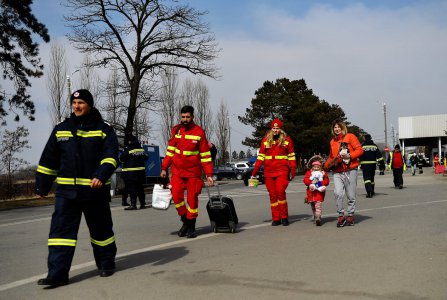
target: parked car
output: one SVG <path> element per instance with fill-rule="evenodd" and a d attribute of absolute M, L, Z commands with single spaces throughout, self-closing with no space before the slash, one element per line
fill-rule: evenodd
<path fill-rule="evenodd" d="M 243 177 L 243 181 L 246 187 L 247 185 L 248 187 L 248 181 L 251 177 L 254 167 L 252 166 L 244 170 Z M 263 165 L 257 173 L 257 176 L 260 183 L 264 184 L 264 168 Z"/>
<path fill-rule="evenodd" d="M 233 162 L 231 163 L 227 163 L 226 166 L 230 166 L 237 169 L 244 170 L 245 170 L 252 166 L 253 165 L 247 162 Z"/>
<path fill-rule="evenodd" d="M 240 180 L 243 179 L 243 170 L 240 170 L 230 166 L 217 166 L 213 168 L 213 177 L 212 175 L 213 180 L 218 181 L 224 179 L 236 179 Z"/>

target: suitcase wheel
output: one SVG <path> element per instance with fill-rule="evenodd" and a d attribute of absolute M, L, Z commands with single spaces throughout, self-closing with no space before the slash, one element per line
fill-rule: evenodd
<path fill-rule="evenodd" d="M 211 227 L 214 233 L 217 233 L 217 229 L 216 224 L 214 221 L 211 221 Z"/>
<path fill-rule="evenodd" d="M 236 233 L 236 224 L 232 221 L 229 222 L 230 232 L 232 233 Z"/>

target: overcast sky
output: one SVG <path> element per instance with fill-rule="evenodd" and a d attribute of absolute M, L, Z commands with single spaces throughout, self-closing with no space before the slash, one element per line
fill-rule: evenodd
<path fill-rule="evenodd" d="M 402 1 L 398 0 L 351 1 L 251 0 L 189 0 L 192 7 L 209 11 L 207 18 L 222 51 L 216 63 L 220 70 L 221 80 L 203 79 L 209 88 L 212 108 L 216 111 L 221 100 L 226 102 L 232 116 L 232 150 L 247 150 L 240 142 L 252 132 L 252 128 L 244 126 L 238 122 L 236 116 L 242 115 L 249 106 L 256 90 L 267 80 L 272 81 L 285 77 L 293 80 L 304 79 L 314 94 L 332 104 L 338 104 L 345 112 L 349 121 L 370 133 L 377 143 L 385 140 L 382 104 L 386 102 L 389 145 L 392 143 L 391 126 L 398 132 L 398 117 L 446 113 L 447 73 L 447 1 L 439 0 Z M 51 129 L 51 123 L 48 111 L 49 102 L 44 78 L 33 81 L 32 98 L 37 107 L 36 122 L 22 122 L 31 132 L 30 141 L 32 148 L 24 153 L 24 158 L 33 164 L 37 163 Z M 64 34 L 68 29 L 64 27 L 62 15 L 68 13 L 57 1 L 45 0 L 34 0 L 33 8 L 36 17 L 48 27 L 52 40 L 65 42 Z M 70 67 L 74 70 L 82 56 L 70 51 Z M 49 45 L 41 45 L 41 56 L 45 64 L 48 60 Z M 9 126 L 16 125 L 10 121 Z"/>

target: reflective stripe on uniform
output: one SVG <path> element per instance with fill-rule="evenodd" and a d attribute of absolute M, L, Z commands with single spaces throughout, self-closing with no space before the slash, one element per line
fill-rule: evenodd
<path fill-rule="evenodd" d="M 187 208 L 189 212 L 193 214 L 198 213 L 198 209 L 193 209 L 189 207 Z"/>
<path fill-rule="evenodd" d="M 185 205 L 185 202 L 183 201 L 177 204 L 175 204 L 175 207 L 178 208 Z"/>
<path fill-rule="evenodd" d="M 55 134 L 57 138 L 64 137 L 73 137 L 72 133 L 70 132 L 72 131 L 57 131 L 56 134 Z"/>
<path fill-rule="evenodd" d="M 91 184 L 92 179 L 82 178 L 69 178 L 57 177 L 56 180 L 57 183 L 63 185 L 83 185 L 90 186 Z M 106 183 L 106 185 L 111 183 L 111 179 L 109 179 Z"/>
<path fill-rule="evenodd" d="M 84 137 L 84 138 L 93 137 L 100 137 L 104 139 L 106 136 L 106 134 L 102 131 L 101 130 L 89 131 L 77 130 L 77 136 Z"/>
<path fill-rule="evenodd" d="M 288 159 L 288 157 L 286 156 L 265 156 L 266 161 L 267 160 L 276 159 L 280 160 L 284 159 Z"/>
<path fill-rule="evenodd" d="M 44 167 L 40 165 L 38 165 L 37 170 L 37 172 L 42 173 L 47 175 L 56 176 L 58 171 L 56 170 L 51 169 Z"/>
<path fill-rule="evenodd" d="M 54 238 L 49 238 L 48 241 L 48 246 L 70 246 L 75 247 L 77 243 L 77 240 L 72 239 Z"/>
<path fill-rule="evenodd" d="M 132 168 L 123 168 L 122 170 L 123 172 L 136 171 L 141 170 L 145 170 L 145 167 L 136 167 Z"/>
<path fill-rule="evenodd" d="M 99 241 L 92 238 L 90 238 L 92 244 L 94 244 L 100 246 L 106 246 L 115 242 L 115 237 L 113 236 L 103 241 Z"/>
<path fill-rule="evenodd" d="M 195 140 L 199 141 L 201 140 L 201 136 L 191 135 L 185 135 L 185 139 Z"/>
<path fill-rule="evenodd" d="M 287 202 L 287 200 L 278 200 L 278 204 L 286 204 Z"/>
<path fill-rule="evenodd" d="M 116 169 L 117 165 L 117 161 L 113 158 L 107 158 L 103 159 L 100 163 L 101 165 L 105 163 L 107 163 L 112 164 Z"/>
<path fill-rule="evenodd" d="M 275 207 L 278 206 L 278 202 L 274 202 L 276 203 L 271 203 L 271 207 Z"/>
<path fill-rule="evenodd" d="M 212 162 L 212 158 L 210 157 L 208 158 L 201 159 L 201 161 L 202 163 L 207 162 Z"/>
<path fill-rule="evenodd" d="M 366 164 L 375 164 L 378 162 L 376 161 L 361 161 L 360 163 L 361 165 Z"/>
<path fill-rule="evenodd" d="M 188 155 L 198 155 L 199 153 L 199 151 L 182 151 L 178 149 L 175 149 L 175 152 L 179 154 Z"/>
<path fill-rule="evenodd" d="M 200 156 L 203 156 L 201 157 L 211 155 L 211 153 L 209 150 L 208 152 L 204 152 L 200 153 Z"/>
<path fill-rule="evenodd" d="M 129 154 L 141 152 L 145 152 L 144 151 L 143 149 L 134 149 L 132 150 L 131 151 L 130 149 Z"/>

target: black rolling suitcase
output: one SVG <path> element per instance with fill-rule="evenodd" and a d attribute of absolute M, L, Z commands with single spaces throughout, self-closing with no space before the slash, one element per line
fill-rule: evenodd
<path fill-rule="evenodd" d="M 238 223 L 238 219 L 233 201 L 230 197 L 221 195 L 218 185 L 217 186 L 218 195 L 211 195 L 208 185 L 207 189 L 209 200 L 206 206 L 207 211 L 210 219 L 212 229 L 216 233 L 220 231 L 228 231 L 232 233 L 236 232 L 237 225 Z"/>

